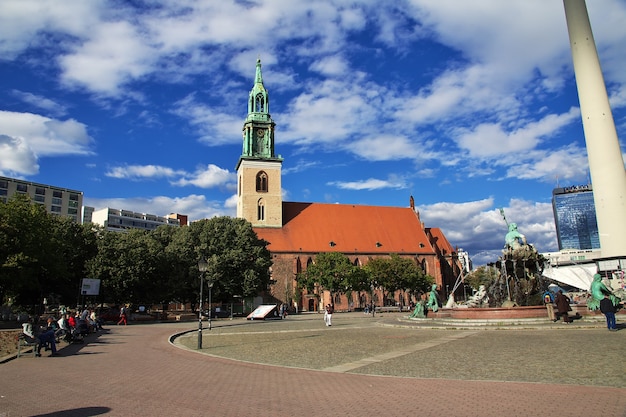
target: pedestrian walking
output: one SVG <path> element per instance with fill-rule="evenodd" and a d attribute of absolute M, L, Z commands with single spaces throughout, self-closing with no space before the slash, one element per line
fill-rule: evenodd
<path fill-rule="evenodd" d="M 609 331 L 617 331 L 615 314 L 617 311 L 616 307 L 613 304 L 609 296 L 605 295 L 603 299 L 600 302 L 600 311 L 606 316 L 607 327 Z"/>
<path fill-rule="evenodd" d="M 331 304 L 327 304 L 326 308 L 325 309 L 324 319 L 326 326 L 332 326 L 332 315 L 334 312 L 334 306 Z"/>
<path fill-rule="evenodd" d="M 571 320 L 568 315 L 568 313 L 571 309 L 570 304 L 569 306 L 570 300 L 568 297 L 563 294 L 562 290 L 559 290 L 556 297 L 555 301 L 558 313 L 562 317 L 565 324 L 570 324 Z"/>
<path fill-rule="evenodd" d="M 122 306 L 120 310 L 120 319 L 117 324 L 118 325 L 122 324 L 127 325 L 127 311 L 126 306 Z"/>

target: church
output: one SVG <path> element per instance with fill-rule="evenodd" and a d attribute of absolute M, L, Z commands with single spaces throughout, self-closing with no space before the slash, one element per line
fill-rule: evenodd
<path fill-rule="evenodd" d="M 248 99 L 248 113 L 243 126 L 243 150 L 237 164 L 237 217 L 249 220 L 259 238 L 266 240 L 272 256 L 271 287 L 262 302 L 270 304 L 285 304 L 298 311 L 320 311 L 324 305 L 334 301 L 336 311 L 359 309 L 372 302 L 377 306 L 392 305 L 407 306 L 410 302 L 403 293 L 394 294 L 394 299 L 382 300 L 382 290 L 375 290 L 372 301 L 370 293 L 352 294 L 349 300 L 345 294 L 337 294 L 335 300 L 330 300 L 328 292 L 316 289 L 312 295 L 297 285 L 297 275 L 305 271 L 308 265 L 315 262 L 316 255 L 323 252 L 339 252 L 347 256 L 354 265 L 362 266 L 375 257 L 389 257 L 392 253 L 412 260 L 434 279 L 442 300 L 446 300 L 461 270 L 461 262 L 456 250 L 445 237 L 440 228 L 424 227 L 411 195 L 408 207 L 393 207 L 282 201 L 281 170 L 283 158 L 275 152 L 275 124 L 270 115 L 269 96 L 262 79 L 261 62 L 259 58 L 256 63 L 255 82 Z"/>

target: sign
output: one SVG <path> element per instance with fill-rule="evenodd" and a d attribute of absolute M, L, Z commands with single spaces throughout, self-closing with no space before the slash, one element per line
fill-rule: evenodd
<path fill-rule="evenodd" d="M 100 283 L 101 279 L 91 279 L 86 278 L 82 279 L 81 291 L 81 295 L 99 295 Z"/>
<path fill-rule="evenodd" d="M 276 319 L 280 319 L 277 309 L 276 305 L 260 305 L 251 313 L 247 317 L 248 320 L 259 320 Z"/>

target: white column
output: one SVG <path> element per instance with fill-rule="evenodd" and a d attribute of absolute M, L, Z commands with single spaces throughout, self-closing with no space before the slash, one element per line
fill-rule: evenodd
<path fill-rule="evenodd" d="M 600 241 L 602 257 L 622 256 L 626 255 L 626 172 L 597 52 L 584 0 L 563 0 L 573 60 L 589 163 Z"/>

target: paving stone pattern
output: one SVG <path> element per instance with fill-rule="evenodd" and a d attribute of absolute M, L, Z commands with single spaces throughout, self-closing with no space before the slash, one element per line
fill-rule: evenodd
<path fill-rule="evenodd" d="M 626 416 L 626 388 L 624 362 L 626 331 L 607 332 L 601 323 L 571 326 L 552 324 L 530 328 L 492 330 L 474 329 L 437 329 L 400 320 L 392 314 L 371 318 L 359 313 L 333 315 L 333 327 L 324 326 L 321 315 L 303 315 L 273 322 L 250 322 L 242 319 L 214 321 L 213 331 L 204 330 L 203 351 L 196 352 L 197 334 L 194 323 L 175 323 L 110 326 L 104 333 L 88 336 L 86 345 L 70 345 L 61 349 L 59 357 L 25 357 L 0 364 L 0 417 L 31 416 L 274 416 L 441 416 L 533 416 L 556 415 L 581 416 Z M 186 331 L 191 332 L 170 345 L 169 336 Z"/>

